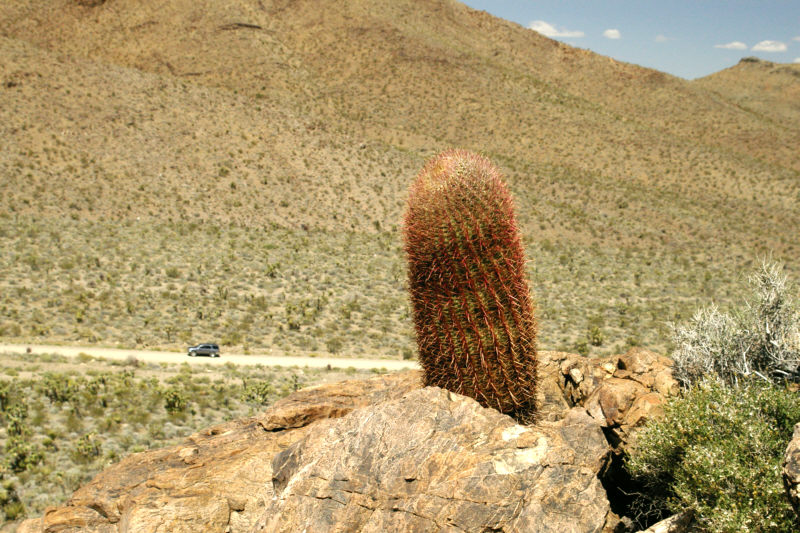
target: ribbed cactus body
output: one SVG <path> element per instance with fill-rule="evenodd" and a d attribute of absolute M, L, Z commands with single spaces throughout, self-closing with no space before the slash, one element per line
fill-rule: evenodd
<path fill-rule="evenodd" d="M 449 150 L 428 162 L 410 188 L 404 231 L 409 270 L 409 284 L 420 359 L 426 385 L 436 385 L 474 398 L 483 404 L 526 421 L 532 419 L 536 406 L 536 324 L 524 271 L 524 254 L 509 192 L 498 171 L 486 158 L 463 150 Z"/>

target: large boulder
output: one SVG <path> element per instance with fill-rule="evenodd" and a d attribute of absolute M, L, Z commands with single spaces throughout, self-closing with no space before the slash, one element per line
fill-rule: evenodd
<path fill-rule="evenodd" d="M 464 531 L 621 531 L 624 525 L 616 516 L 614 463 L 637 427 L 659 412 L 659 404 L 677 389 L 666 358 L 639 349 L 620 356 L 598 359 L 557 352 L 540 352 L 540 414 L 537 423 L 527 427 L 466 397 L 435 388 L 422 388 L 420 373 L 415 371 L 303 389 L 272 406 L 259 416 L 218 425 L 188 437 L 180 446 L 134 454 L 104 471 L 60 507 L 48 509 L 44 516 L 23 522 L 19 533 L 62 532 L 124 533 L 146 531 L 244 533 L 254 531 L 334 530 L 338 531 L 429 530 Z"/>
<path fill-rule="evenodd" d="M 601 532 L 611 509 L 599 476 L 606 466 L 610 451 L 601 429 L 582 408 L 571 409 L 559 422 L 544 422 L 533 427 L 523 427 L 493 409 L 483 408 L 474 400 L 437 388 L 430 387 L 409 393 L 401 399 L 354 412 L 344 418 L 317 425 L 305 438 L 277 455 L 273 461 L 273 485 L 277 497 L 268 504 L 255 530 L 260 533 L 291 532 L 305 528 L 309 531 L 452 531 Z"/>

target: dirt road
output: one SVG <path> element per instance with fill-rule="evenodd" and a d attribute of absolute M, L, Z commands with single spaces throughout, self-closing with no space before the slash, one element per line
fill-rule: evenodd
<path fill-rule="evenodd" d="M 371 359 L 260 355 L 248 355 L 223 353 L 220 358 L 200 357 L 188 357 L 185 352 L 171 352 L 101 348 L 46 345 L 0 344 L 0 353 L 12 353 L 25 354 L 29 348 L 31 354 L 58 354 L 69 357 L 76 357 L 82 353 L 98 358 L 122 360 L 134 357 L 141 362 L 161 363 L 159 362 L 219 365 L 230 363 L 238 365 L 258 365 L 270 366 L 326 368 L 329 364 L 331 368 L 379 369 L 396 370 L 419 368 L 417 361 Z"/>

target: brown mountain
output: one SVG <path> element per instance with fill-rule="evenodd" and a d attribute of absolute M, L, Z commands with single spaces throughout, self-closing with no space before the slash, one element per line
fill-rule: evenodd
<path fill-rule="evenodd" d="M 743 110 L 774 124 L 777 128 L 796 129 L 800 116 L 800 64 L 778 64 L 752 57 L 742 59 L 737 65 L 698 80 L 696 84 L 734 103 Z"/>
<path fill-rule="evenodd" d="M 302 185 L 315 196 L 330 196 L 335 175 L 349 174 L 354 194 L 345 200 L 351 210 L 362 211 L 358 199 L 371 195 L 363 189 L 388 187 L 395 199 L 408 177 L 408 164 L 378 156 L 342 154 L 343 166 L 329 165 L 337 156 L 302 149 L 296 132 L 277 124 L 263 109 L 276 109 L 303 122 L 304 137 L 337 149 L 367 144 L 380 153 L 412 150 L 412 169 L 422 156 L 452 144 L 482 150 L 505 164 L 519 193 L 544 224 L 574 217 L 568 211 L 574 207 L 585 212 L 585 225 L 601 234 L 615 218 L 614 228 L 627 237 L 659 227 L 680 240 L 687 224 L 716 239 L 720 223 L 739 234 L 732 241 L 768 239 L 768 248 L 780 250 L 794 241 L 768 229 L 777 221 L 798 228 L 796 146 L 800 144 L 800 124 L 795 116 L 778 110 L 780 127 L 771 115 L 751 111 L 734 92 L 719 89 L 737 71 L 693 83 L 563 45 L 519 26 L 470 9 L 455 1 L 244 1 L 108 2 L 88 7 L 72 0 L 43 3 L 23 0 L 2 5 L 6 37 L 26 41 L 59 54 L 157 75 L 159 82 L 193 91 L 217 89 L 208 106 L 193 104 L 194 113 L 182 110 L 179 102 L 164 105 L 175 114 L 214 115 L 216 100 L 235 100 L 254 124 L 243 126 L 260 152 L 270 145 L 265 136 L 288 141 L 302 154 L 272 154 L 268 170 L 252 168 L 253 181 L 278 173 L 305 172 L 316 178 Z M 765 103 L 782 98 L 790 109 L 798 78 L 783 73 L 784 89 L 750 83 Z M 359 218 L 359 225 L 396 223 L 400 205 L 393 204 Z M 334 225 L 327 209 L 307 217 L 276 211 L 279 220 L 310 218 L 313 224 Z M 186 183 L 170 166 L 182 167 L 179 153 L 162 172 L 162 181 Z M 648 225 L 625 230 L 635 213 L 647 214 Z M 190 149 L 192 141 L 180 139 L 186 131 L 167 126 L 170 136 Z M 234 150 L 228 166 L 242 166 L 253 154 L 238 156 Z M 213 122 L 238 127 L 239 118 L 219 116 Z M 133 171 L 135 181 L 154 179 L 153 172 Z M 269 182 L 270 195 L 283 196 L 281 184 Z M 154 107 L 153 120 L 165 120 Z"/>
<path fill-rule="evenodd" d="M 450 0 L 224 0 L 131 1 L 17 0 L 0 4 L 0 174 L 0 210 L 25 216 L 75 220 L 164 222 L 209 220 L 219 224 L 298 231 L 297 246 L 306 246 L 305 230 L 358 234 L 388 231 L 395 241 L 408 184 L 427 158 L 446 147 L 458 146 L 482 152 L 496 162 L 509 177 L 527 247 L 537 245 L 539 271 L 552 328 L 585 330 L 585 315 L 573 326 L 573 309 L 584 309 L 588 297 L 599 297 L 595 313 L 608 321 L 618 306 L 620 333 L 628 326 L 630 291 L 651 304 L 648 329 L 685 312 L 700 275 L 712 297 L 753 259 L 770 252 L 796 270 L 800 221 L 800 126 L 797 66 L 748 61 L 699 81 L 689 81 L 571 47 Z"/>

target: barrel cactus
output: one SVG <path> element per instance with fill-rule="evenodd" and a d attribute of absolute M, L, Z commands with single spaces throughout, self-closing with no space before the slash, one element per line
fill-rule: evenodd
<path fill-rule="evenodd" d="M 420 360 L 426 385 L 438 386 L 472 397 L 485 406 L 495 408 L 524 422 L 533 420 L 536 408 L 536 322 L 524 272 L 525 260 L 510 193 L 499 172 L 486 158 L 463 150 L 448 150 L 429 161 L 411 185 L 404 223 L 405 248 L 408 261 L 409 287 Z"/>

